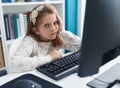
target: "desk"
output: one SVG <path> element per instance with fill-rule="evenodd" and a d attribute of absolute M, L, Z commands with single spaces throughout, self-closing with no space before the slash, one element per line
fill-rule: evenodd
<path fill-rule="evenodd" d="M 31 72 L 20 73 L 16 73 L 8 74 L 4 76 L 0 77 L 0 85 L 2 85 L 7 82 L 20 76 L 24 74 L 30 73 L 35 75 L 44 79 L 60 86 L 64 88 L 88 88 L 90 87 L 86 86 L 87 83 L 93 79 L 93 77 L 95 77 L 101 74 L 114 65 L 114 64 L 119 63 L 120 63 L 120 56 L 117 57 L 117 58 L 102 66 L 100 69 L 98 74 L 94 75 L 91 77 L 92 76 L 81 78 L 82 77 L 78 77 L 77 73 L 75 73 L 64 78 L 58 81 L 56 81 L 39 72 L 37 70 L 29 71 Z"/>

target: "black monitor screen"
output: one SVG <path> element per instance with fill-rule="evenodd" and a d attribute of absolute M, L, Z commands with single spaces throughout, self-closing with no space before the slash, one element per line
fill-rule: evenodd
<path fill-rule="evenodd" d="M 99 71 L 99 67 L 104 64 L 118 56 L 120 52 L 119 53 L 120 49 L 120 0 L 87 0 L 86 3 L 85 17 L 84 21 L 83 34 L 82 41 L 81 52 L 79 68 L 78 75 L 82 77 L 92 75 L 98 72 Z"/>

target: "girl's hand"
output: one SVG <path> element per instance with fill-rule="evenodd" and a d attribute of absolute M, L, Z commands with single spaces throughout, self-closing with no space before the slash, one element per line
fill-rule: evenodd
<path fill-rule="evenodd" d="M 58 33 L 60 33 L 61 32 L 63 27 L 63 23 L 61 18 L 57 12 L 56 15 L 59 27 L 58 25 Z"/>
<path fill-rule="evenodd" d="M 62 58 L 62 54 L 59 50 L 55 50 L 49 53 L 49 54 L 52 58 L 53 61 L 58 59 Z"/>

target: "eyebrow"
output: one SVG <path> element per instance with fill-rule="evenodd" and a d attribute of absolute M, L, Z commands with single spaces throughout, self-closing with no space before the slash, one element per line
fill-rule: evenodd
<path fill-rule="evenodd" d="M 59 22 L 56 20 L 54 22 L 53 20 L 53 24 L 55 22 Z M 46 24 L 50 24 L 50 22 L 46 22 L 48 23 L 44 23 Z"/>

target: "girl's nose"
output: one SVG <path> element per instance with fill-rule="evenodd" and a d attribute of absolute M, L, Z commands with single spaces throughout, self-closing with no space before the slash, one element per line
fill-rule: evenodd
<path fill-rule="evenodd" d="M 56 29 L 55 25 L 52 25 L 51 28 L 51 30 L 55 30 Z"/>

